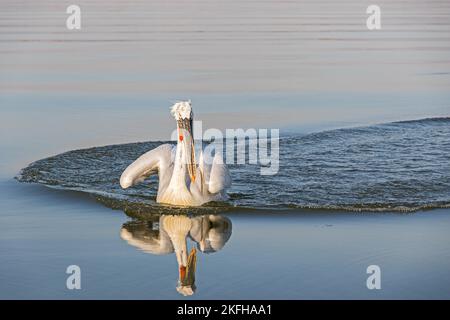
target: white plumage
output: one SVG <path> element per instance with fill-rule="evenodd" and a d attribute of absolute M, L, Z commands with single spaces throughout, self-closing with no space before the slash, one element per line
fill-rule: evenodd
<path fill-rule="evenodd" d="M 196 242 L 199 250 L 205 253 L 215 252 L 221 250 L 227 242 L 231 236 L 232 230 L 232 225 L 231 220 L 226 217 L 218 215 L 205 215 L 201 216 L 196 216 L 191 218 L 192 224 L 189 234 L 192 240 Z"/>
<path fill-rule="evenodd" d="M 193 116 L 192 111 L 191 102 L 190 100 L 188 101 L 181 101 L 176 103 L 172 106 L 171 111 L 172 114 L 176 120 L 185 119 L 189 119 Z"/>
<path fill-rule="evenodd" d="M 228 199 L 225 191 L 231 184 L 231 178 L 227 167 L 220 153 L 213 152 L 212 160 L 201 151 L 197 163 L 192 132 L 192 109 L 190 101 L 177 103 L 170 109 L 177 122 L 179 138 L 176 146 L 169 144 L 164 144 L 144 154 L 126 168 L 120 179 L 121 188 L 127 188 L 141 182 L 152 174 L 158 173 L 159 179 L 157 202 L 185 206 L 198 206 L 211 201 L 224 201 Z"/>
<path fill-rule="evenodd" d="M 221 250 L 230 238 L 232 231 L 232 225 L 231 220 L 226 217 L 215 215 L 208 215 L 196 216 L 191 218 L 183 215 L 162 215 L 159 219 L 159 230 L 157 231 L 150 227 L 147 222 L 139 224 L 131 223 L 124 224 L 120 233 L 121 238 L 131 245 L 147 253 L 159 255 L 175 253 L 179 270 L 179 276 L 178 280 L 177 291 L 185 296 L 194 294 L 196 289 L 195 282 L 195 276 L 197 260 L 195 248 L 191 248 L 189 255 L 188 250 L 187 238 L 189 237 L 197 246 L 200 251 L 206 253 L 212 253 Z"/>
<path fill-rule="evenodd" d="M 139 249 L 146 253 L 158 255 L 163 255 L 170 254 L 174 252 L 174 247 L 170 235 L 166 232 L 164 228 L 161 228 L 157 231 L 150 230 L 146 224 L 144 229 L 141 227 L 137 230 L 131 226 L 127 226 L 126 223 L 122 228 L 120 232 L 120 237 L 124 240 L 130 245 Z M 163 223 L 165 216 L 161 216 L 159 219 L 159 226 Z"/>

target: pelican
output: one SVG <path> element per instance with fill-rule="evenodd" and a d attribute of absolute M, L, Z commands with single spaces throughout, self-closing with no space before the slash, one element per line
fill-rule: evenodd
<path fill-rule="evenodd" d="M 194 294 L 196 290 L 195 279 L 196 263 L 197 261 L 196 256 L 197 250 L 193 247 L 188 255 L 187 238 L 190 238 L 201 252 L 206 253 L 213 253 L 221 250 L 230 238 L 232 231 L 232 225 L 230 219 L 222 216 L 209 215 L 197 216 L 192 218 L 182 215 L 163 215 L 159 217 L 158 231 L 149 227 L 148 221 L 134 221 L 125 223 L 122 227 L 120 234 L 121 238 L 131 245 L 146 253 L 158 255 L 163 255 L 175 253 L 178 266 L 178 283 L 176 288 L 179 293 L 185 296 Z"/>
<path fill-rule="evenodd" d="M 120 186 L 125 189 L 143 181 L 152 174 L 157 173 L 159 177 L 158 192 L 156 202 L 161 203 L 184 206 L 199 206 L 210 201 L 226 201 L 228 197 L 225 191 L 231 184 L 231 178 L 227 167 L 220 152 L 212 154 L 212 162 L 201 150 L 197 164 L 194 144 L 193 131 L 193 113 L 190 101 L 182 101 L 174 104 L 170 110 L 176 121 L 178 136 L 177 145 L 164 144 L 142 155 L 125 169 L 120 178 Z"/>

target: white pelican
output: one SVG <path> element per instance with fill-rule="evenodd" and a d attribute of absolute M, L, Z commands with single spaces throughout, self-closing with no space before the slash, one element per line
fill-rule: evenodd
<path fill-rule="evenodd" d="M 155 172 L 159 174 L 159 185 L 156 202 L 184 206 L 198 206 L 211 201 L 224 201 L 228 199 L 225 191 L 231 184 L 231 178 L 227 167 L 223 160 L 222 154 L 218 153 L 214 154 L 212 161 L 208 161 L 201 151 L 198 163 L 196 161 L 193 133 L 193 114 L 190 100 L 175 103 L 170 110 L 177 122 L 178 139 L 176 146 L 169 144 L 164 144 L 142 155 L 130 165 L 126 169 L 121 175 L 120 184 L 124 189 L 141 182 Z"/>
<path fill-rule="evenodd" d="M 123 225 L 120 234 L 121 238 L 131 245 L 147 253 L 158 255 L 162 255 L 175 253 L 178 265 L 179 278 L 178 279 L 177 291 L 183 295 L 191 295 L 195 293 L 196 249 L 193 247 L 188 255 L 187 237 L 189 236 L 196 244 L 199 250 L 205 253 L 209 253 L 216 252 L 222 249 L 231 236 L 232 230 L 232 226 L 231 221 L 227 218 L 222 216 L 210 215 L 198 216 L 190 218 L 182 215 L 162 215 L 159 219 L 159 230 L 154 230 L 148 226 L 148 222 L 128 222 Z"/>
<path fill-rule="evenodd" d="M 144 252 L 159 255 L 169 254 L 175 252 L 178 265 L 179 275 L 177 289 L 179 293 L 186 296 L 194 294 L 196 289 L 195 283 L 196 257 L 196 249 L 193 247 L 188 255 L 187 237 L 192 227 L 192 222 L 189 217 L 181 215 L 162 215 L 159 220 L 159 233 L 148 229 L 147 224 L 125 224 L 122 228 L 120 234 L 121 238 L 126 241 L 132 246 L 136 247 Z"/>

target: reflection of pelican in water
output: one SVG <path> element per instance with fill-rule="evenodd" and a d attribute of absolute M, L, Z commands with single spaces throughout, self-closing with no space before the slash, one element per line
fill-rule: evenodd
<path fill-rule="evenodd" d="M 232 226 L 231 221 L 226 217 L 215 215 L 208 215 L 198 216 L 190 218 L 183 215 L 161 215 L 158 221 L 133 221 L 125 223 L 122 227 L 121 232 L 121 237 L 131 245 L 136 247 L 145 252 L 158 255 L 169 254 L 175 252 L 179 269 L 179 277 L 177 291 L 184 295 L 191 295 L 196 291 L 195 280 L 196 258 L 196 249 L 193 247 L 188 255 L 187 240 L 188 237 L 196 243 L 199 251 L 206 253 L 210 253 L 218 251 L 222 249 L 231 236 Z"/>
<path fill-rule="evenodd" d="M 176 205 L 191 206 L 198 206 L 211 201 L 223 201 L 229 199 L 225 191 L 231 184 L 231 178 L 226 165 L 223 161 L 221 152 L 214 152 L 214 157 L 208 152 L 200 152 L 197 163 L 193 135 L 193 114 L 190 101 L 176 103 L 172 108 L 171 111 L 177 122 L 178 140 L 176 147 L 170 144 L 164 144 L 142 155 L 125 169 L 120 178 L 120 184 L 122 188 L 127 188 L 141 182 L 152 174 L 157 173 L 159 177 L 159 184 L 156 202 Z"/>

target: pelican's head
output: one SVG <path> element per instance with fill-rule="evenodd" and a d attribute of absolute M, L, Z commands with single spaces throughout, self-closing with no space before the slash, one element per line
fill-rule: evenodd
<path fill-rule="evenodd" d="M 181 101 L 177 102 L 172 106 L 171 111 L 172 114 L 177 121 L 178 121 L 182 119 L 192 119 L 193 117 L 191 102 L 190 100 L 186 101 Z"/>
<path fill-rule="evenodd" d="M 171 109 L 171 112 L 177 122 L 178 138 L 178 144 L 181 144 L 185 155 L 185 161 L 188 167 L 188 171 L 192 182 L 194 182 L 196 178 L 196 170 L 195 153 L 193 133 L 193 113 L 190 99 L 189 101 L 180 101 L 174 104 Z"/>

